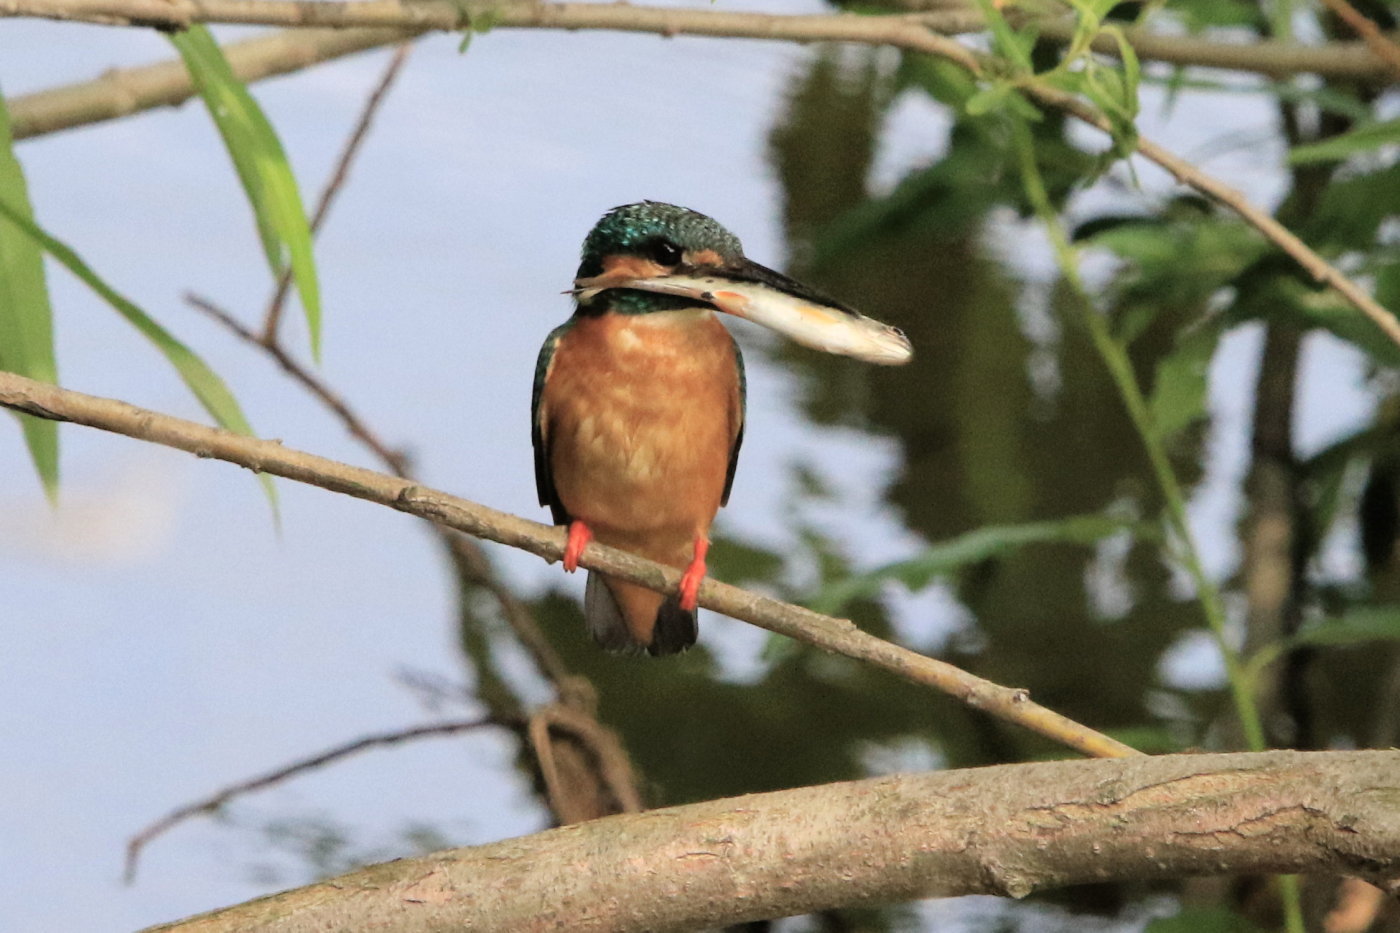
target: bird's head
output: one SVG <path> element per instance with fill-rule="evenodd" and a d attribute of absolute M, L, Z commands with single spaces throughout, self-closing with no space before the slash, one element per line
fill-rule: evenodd
<path fill-rule="evenodd" d="M 712 218 L 693 210 L 661 202 L 645 201 L 614 208 L 602 217 L 585 238 L 577 280 L 616 280 L 649 279 L 688 270 L 716 271 L 746 263 L 740 240 Z M 580 300 L 581 304 L 603 304 L 617 311 L 639 311 L 662 310 L 696 304 L 675 296 L 632 290 L 610 289 Z"/>
<path fill-rule="evenodd" d="M 905 363 L 911 355 L 908 340 L 896 329 L 873 320 L 787 276 L 746 258 L 738 238 L 710 217 L 689 209 L 661 202 L 645 201 L 614 208 L 601 218 L 586 237 L 573 291 L 579 315 L 609 312 L 645 313 L 707 306 L 766 326 L 808 346 L 884 364 Z"/>

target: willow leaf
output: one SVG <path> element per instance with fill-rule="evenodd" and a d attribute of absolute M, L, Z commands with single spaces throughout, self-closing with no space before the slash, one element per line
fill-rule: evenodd
<path fill-rule="evenodd" d="M 1144 526 L 1129 520 L 1097 514 L 1089 514 L 1048 521 L 983 527 L 946 541 L 938 542 L 913 558 L 886 565 L 828 586 L 809 604 L 812 610 L 828 614 L 839 612 L 849 601 L 876 594 L 888 581 L 897 581 L 916 591 L 939 579 L 948 577 L 967 567 L 1027 545 L 1050 542 L 1090 544 L 1124 531 L 1145 535 L 1149 533 Z"/>
<path fill-rule="evenodd" d="M 274 280 L 279 280 L 289 265 L 306 318 L 313 357 L 319 359 L 321 328 L 319 287 L 310 227 L 296 181 L 278 136 L 259 105 L 236 75 L 206 27 L 197 25 L 180 34 L 170 36 L 219 131 L 249 201 Z"/>
<path fill-rule="evenodd" d="M 51 308 L 46 283 L 41 251 L 36 243 L 16 225 L 0 218 L 0 369 L 49 383 L 57 381 Z M 58 422 L 17 414 L 33 464 L 50 501 L 56 500 L 59 479 Z M 25 177 L 14 152 L 8 110 L 0 95 L 0 201 L 13 206 L 13 211 L 25 218 L 33 217 Z"/>
<path fill-rule="evenodd" d="M 168 359 L 191 392 L 219 426 L 239 434 L 254 436 L 252 429 L 235 398 L 224 382 L 198 355 L 132 302 L 119 293 L 104 280 L 69 246 L 55 238 L 6 202 L 0 201 L 0 220 L 7 220 L 88 286 L 152 343 Z M 269 476 L 260 474 L 259 478 L 275 511 L 277 500 L 276 491 Z"/>

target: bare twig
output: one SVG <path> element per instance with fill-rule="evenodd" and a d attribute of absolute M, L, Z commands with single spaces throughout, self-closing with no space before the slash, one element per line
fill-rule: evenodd
<path fill-rule="evenodd" d="M 385 505 L 469 535 L 525 550 L 552 562 L 563 556 L 564 531 L 428 488 L 406 480 L 288 448 L 277 442 L 248 437 L 140 408 L 121 401 L 83 394 L 9 373 L 0 373 L 0 406 L 40 417 L 81 424 L 212 458 Z M 1026 692 L 996 685 L 948 664 L 859 631 L 850 621 L 830 617 L 707 578 L 700 588 L 701 605 L 822 649 L 874 664 L 909 680 L 939 689 L 978 709 L 1017 724 L 1090 755 L 1112 757 L 1138 754 L 1134 749 L 1031 701 Z M 581 565 L 662 592 L 675 592 L 681 578 L 678 570 L 596 543 L 586 550 Z"/>
<path fill-rule="evenodd" d="M 187 72 L 177 60 L 108 72 L 100 78 L 19 96 L 9 101 L 14 138 L 23 139 L 133 114 L 155 107 L 179 105 L 194 94 Z M 1128 35 L 1139 58 L 1181 65 L 1195 65 L 1258 73 L 1277 78 L 1301 73 L 1372 83 L 1389 81 L 1391 73 L 1386 61 L 1370 53 L 1364 43 L 1351 42 L 1314 45 L 1268 41 L 1243 44 L 1217 41 L 1195 36 L 1179 36 L 1133 31 Z M 290 28 L 273 35 L 229 44 L 225 50 L 234 69 L 245 82 L 294 72 L 314 64 L 401 41 L 420 33 L 393 29 L 324 29 Z M 982 30 L 982 20 L 960 12 L 922 21 L 930 29 L 947 34 Z M 1065 41 L 1071 33 L 1052 20 L 1041 26 L 1046 39 Z M 1100 48 L 1095 49 L 1114 55 L 1117 46 Z"/>
<path fill-rule="evenodd" d="M 18 140 L 131 115 L 162 106 L 177 106 L 196 94 L 182 61 L 174 59 L 150 65 L 109 71 L 94 80 L 65 85 L 9 99 L 13 137 Z M 234 72 L 245 82 L 294 73 L 317 64 L 413 38 L 418 32 L 392 29 L 287 29 L 272 35 L 231 43 L 223 48 Z"/>
<path fill-rule="evenodd" d="M 1140 60 L 1251 72 L 1276 77 L 1303 74 L 1381 84 L 1390 79 L 1388 62 L 1364 42 L 1337 42 L 1309 45 L 1286 41 L 1270 41 L 1243 43 L 1215 40 L 1207 37 L 1164 34 L 1139 29 L 1126 32 Z M 457 4 L 442 0 L 440 10 L 418 11 L 409 8 L 423 5 L 421 0 L 381 0 L 354 3 L 356 10 L 348 17 L 333 13 L 334 19 L 326 22 L 308 14 L 300 25 L 303 29 L 318 21 L 352 32 L 356 24 L 395 22 L 417 29 L 464 29 L 470 10 L 463 14 Z M 103 22 L 132 20 L 125 7 L 106 2 L 86 3 L 76 0 L 0 0 L 0 16 L 34 16 L 58 19 L 92 19 Z M 965 3 L 916 14 L 930 29 L 946 35 L 983 31 L 986 25 L 978 12 Z M 1074 29 L 1060 17 L 1038 17 L 1034 19 L 1045 40 L 1067 43 Z M 179 11 L 161 11 L 153 2 L 145 12 L 156 12 L 163 22 L 187 22 Z M 1119 50 L 1112 42 L 1100 42 L 1095 49 L 1113 55 Z M 927 5 L 904 2 L 889 4 L 902 9 L 925 10 Z M 282 16 L 274 24 L 298 27 L 294 17 Z M 239 22 L 265 22 L 254 12 L 252 21 L 243 17 Z"/>
<path fill-rule="evenodd" d="M 390 862 L 153 930 L 182 933 L 285 932 L 327 929 L 390 929 L 402 933 L 471 929 L 475 933 L 521 933 L 565 929 L 578 933 L 700 929 L 841 907 L 970 894 L 1023 897 L 1033 892 L 1083 883 L 1155 882 L 1195 875 L 1289 871 L 1362 875 L 1384 885 L 1400 875 L 1400 751 L 1176 755 L 1113 761 L 1058 761 L 882 777 L 774 792 L 612 817 L 494 843 Z"/>
<path fill-rule="evenodd" d="M 1400 48 L 1395 41 L 1383 33 L 1372 20 L 1361 13 L 1347 0 L 1323 0 L 1324 4 L 1330 9 L 1358 35 L 1376 57 L 1387 63 L 1395 77 L 1400 77 Z"/>
<path fill-rule="evenodd" d="M 0 0 L 0 14 L 39 16 L 48 15 L 182 27 L 193 22 L 257 23 L 271 25 L 384 26 L 453 30 L 470 28 L 474 16 L 489 16 L 497 28 L 590 29 L 652 33 L 666 36 L 687 35 L 798 41 L 842 41 L 895 47 L 943 58 L 980 76 L 982 70 L 978 55 L 957 41 L 931 31 L 920 15 L 866 16 L 849 14 L 792 16 L 610 4 L 578 4 L 498 3 L 492 0 L 357 0 L 348 3 L 329 0 Z M 1266 213 L 1250 205 L 1243 195 L 1149 140 L 1140 137 L 1136 150 L 1185 184 L 1233 210 L 1302 266 L 1317 281 L 1334 289 L 1375 323 L 1390 339 L 1400 346 L 1400 322 L 1359 286 Z M 1024 89 L 1036 99 L 1103 131 L 1111 131 L 1109 121 L 1094 108 L 1074 96 L 1043 84 L 1031 84 Z"/>
<path fill-rule="evenodd" d="M 553 683 L 558 701 L 550 710 L 571 709 L 573 718 L 565 720 L 557 711 L 551 721 L 573 723 L 568 733 L 577 746 L 568 748 L 568 740 L 557 750 L 564 761 L 563 777 L 556 763 L 556 747 L 545 720 L 542 733 L 529 732 L 544 782 L 546 801 L 561 824 L 642 808 L 628 754 L 614 733 L 595 720 L 596 696 L 591 683 L 571 672 L 542 632 L 528 606 L 497 576 L 488 557 L 473 540 L 449 528 L 433 525 L 456 577 L 460 601 L 475 589 L 484 590 L 496 600 L 503 617 L 541 675 Z M 330 409 L 351 433 L 399 477 L 413 478 L 407 457 L 384 442 L 324 381 L 290 355 L 275 339 L 268 343 L 219 306 L 195 295 L 186 295 L 186 301 L 218 321 L 243 340 L 269 354 L 293 378 Z M 504 702 L 483 689 L 480 697 L 497 718 L 507 717 L 519 703 L 513 697 Z"/>
<path fill-rule="evenodd" d="M 400 72 L 412 48 L 411 42 L 404 42 L 399 45 L 378 82 L 368 97 L 353 131 L 348 138 L 337 160 L 335 169 L 324 187 L 310 222 L 312 234 L 319 232 L 337 195 L 347 181 L 350 168 L 387 93 Z M 261 342 L 270 347 L 277 342 L 277 331 L 292 277 L 289 268 L 280 276 L 265 313 Z"/>
<path fill-rule="evenodd" d="M 366 446 L 391 470 L 401 476 L 410 476 L 407 458 L 402 452 L 386 444 L 347 404 L 329 385 L 299 363 L 276 342 L 265 343 L 262 337 L 248 328 L 232 315 L 207 299 L 192 293 L 188 293 L 184 296 L 187 303 L 210 316 L 242 339 L 261 348 L 278 363 L 285 372 L 333 412 L 350 434 Z"/>
<path fill-rule="evenodd" d="M 194 307 L 208 314 L 242 339 L 268 353 L 286 373 L 322 402 L 342 421 L 348 432 L 373 452 L 390 471 L 405 479 L 412 479 L 413 475 L 407 457 L 381 439 L 328 384 L 300 363 L 277 343 L 266 344 L 261 337 L 219 306 L 200 296 L 188 294 L 184 298 Z M 528 609 L 494 574 L 486 557 L 475 544 L 447 530 L 443 530 L 449 555 L 459 575 L 469 583 L 484 589 L 496 599 L 502 610 L 503 616 L 529 653 L 540 673 L 558 686 L 571 680 L 573 675 L 536 625 Z"/>
<path fill-rule="evenodd" d="M 236 798 L 280 783 L 288 779 L 372 748 L 391 746 L 421 738 L 453 735 L 493 725 L 519 727 L 520 723 L 504 723 L 494 718 L 480 718 L 471 720 L 450 721 L 371 735 L 340 745 L 253 778 L 228 786 L 205 798 L 179 807 L 141 830 L 128 841 L 125 860 L 124 879 L 129 884 L 134 880 L 142 851 L 153 839 L 192 817 L 215 812 Z"/>
<path fill-rule="evenodd" d="M 527 730 L 530 741 L 536 752 L 551 807 L 563 824 L 594 818 L 597 812 L 596 802 L 586 799 L 577 803 L 578 789 L 563 779 L 555 758 L 554 741 L 550 733 L 554 728 L 563 731 L 578 739 L 582 746 L 593 751 L 605 786 L 614 799 L 614 812 L 639 812 L 646 808 L 636 788 L 637 783 L 627 758 L 613 733 L 601 727 L 595 718 L 567 705 L 555 704 L 539 708 L 529 719 Z"/>
<path fill-rule="evenodd" d="M 1163 34 L 1142 29 L 1128 29 L 1124 34 L 1139 60 L 1183 66 L 1205 67 L 1254 73 L 1277 79 L 1303 74 L 1382 85 L 1391 79 L 1386 61 L 1365 43 L 1341 42 L 1306 45 L 1289 41 L 1252 41 L 1243 43 L 1220 41 L 1201 36 Z M 1041 36 L 1050 41 L 1067 44 L 1075 34 L 1075 24 L 1064 19 L 1033 19 Z M 1112 36 L 1098 36 L 1091 47 L 1101 54 L 1119 57 L 1122 51 Z"/>

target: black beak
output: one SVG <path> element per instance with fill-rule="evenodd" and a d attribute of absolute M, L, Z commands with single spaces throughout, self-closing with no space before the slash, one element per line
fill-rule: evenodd
<path fill-rule="evenodd" d="M 855 318 L 864 317 L 854 309 L 784 274 L 741 256 L 738 262 L 723 266 L 707 266 L 679 267 L 674 272 L 678 274 L 701 275 L 739 283 L 756 284 L 812 303 L 841 311 Z"/>

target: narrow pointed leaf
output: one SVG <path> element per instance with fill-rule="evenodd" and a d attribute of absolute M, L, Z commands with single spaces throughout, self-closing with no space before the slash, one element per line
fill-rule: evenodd
<path fill-rule="evenodd" d="M 876 594 L 888 581 L 899 581 L 912 590 L 919 590 L 938 579 L 947 577 L 969 566 L 1027 545 L 1048 542 L 1088 544 L 1124 531 L 1146 534 L 1147 530 L 1137 522 L 1092 513 L 1051 521 L 984 527 L 933 545 L 915 558 L 886 565 L 828 586 L 809 605 L 813 610 L 829 614 L 837 612 L 850 601 Z"/>
<path fill-rule="evenodd" d="M 313 357 L 319 359 L 321 327 L 319 288 L 310 227 L 296 181 L 279 138 L 259 105 L 233 71 L 219 46 L 205 26 L 194 26 L 182 34 L 171 36 L 224 142 L 249 201 L 274 281 L 279 279 L 289 264 L 306 318 Z"/>
<path fill-rule="evenodd" d="M 1289 162 L 1295 165 L 1329 161 L 1339 161 L 1358 154 L 1369 152 L 1384 146 L 1400 143 L 1400 118 L 1367 124 L 1320 142 L 1295 147 L 1289 154 Z"/>
<path fill-rule="evenodd" d="M 0 218 L 0 369 L 52 384 L 57 381 L 51 309 L 40 248 L 20 227 Z M 18 417 L 33 464 L 50 501 L 56 498 L 59 478 L 58 423 L 19 413 Z M 0 95 L 0 198 L 26 219 L 33 215 L 22 168 L 14 154 L 8 110 Z"/>
<path fill-rule="evenodd" d="M 15 226 L 74 275 L 86 284 L 150 341 L 168 359 L 191 392 L 220 427 L 244 435 L 255 435 L 235 398 L 221 378 L 195 353 L 136 305 L 116 291 L 81 259 L 69 246 L 53 237 L 6 202 L 0 200 L 0 218 Z M 277 500 L 276 491 L 269 476 L 259 474 L 259 478 L 275 511 Z"/>
<path fill-rule="evenodd" d="M 1339 618 L 1327 620 L 1304 629 L 1288 641 L 1289 646 L 1315 645 L 1336 646 L 1346 646 L 1378 641 L 1400 641 L 1400 611 L 1392 607 L 1376 606 L 1356 608 Z"/>

